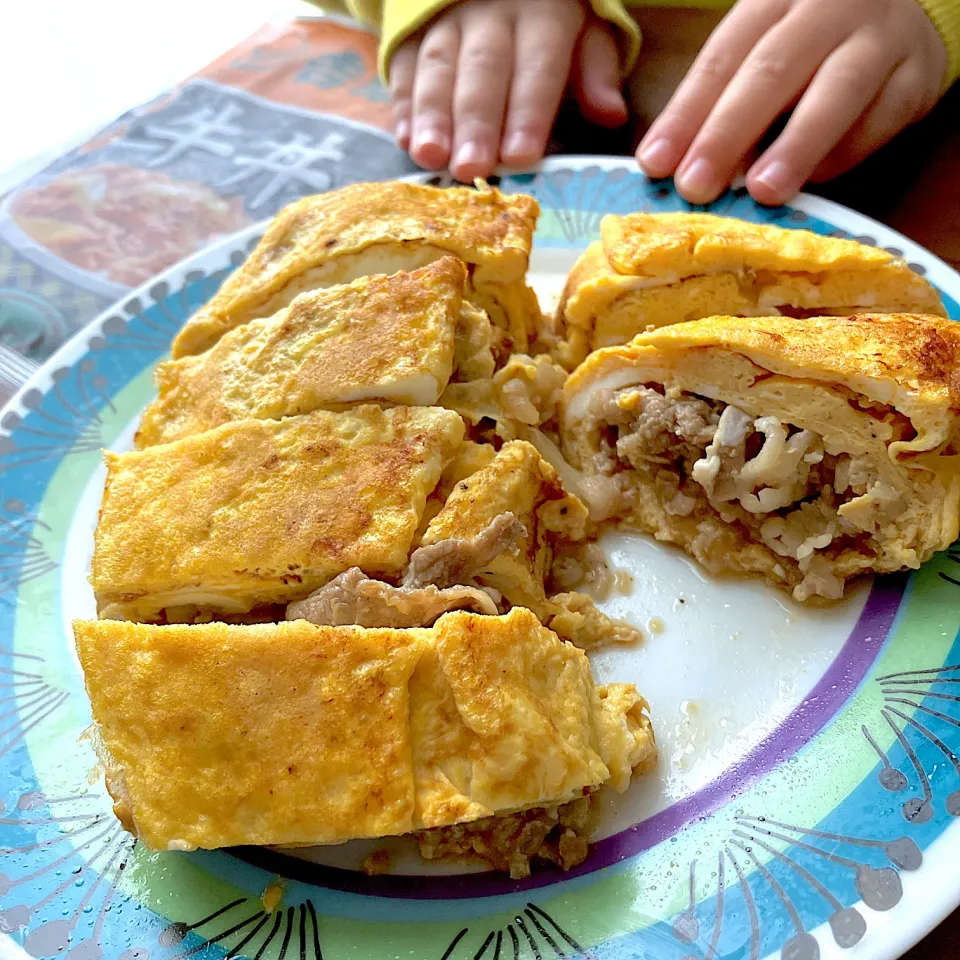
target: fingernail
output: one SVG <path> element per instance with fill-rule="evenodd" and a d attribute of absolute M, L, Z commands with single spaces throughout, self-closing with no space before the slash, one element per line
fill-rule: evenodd
<path fill-rule="evenodd" d="M 658 139 L 642 147 L 638 154 L 638 162 L 653 175 L 663 175 L 669 172 L 673 159 L 673 147 L 667 139 Z"/>
<path fill-rule="evenodd" d="M 505 161 L 516 158 L 524 160 L 531 160 L 537 158 L 540 153 L 540 145 L 534 137 L 527 133 L 519 132 L 509 136 L 503 145 L 502 154 Z"/>
<path fill-rule="evenodd" d="M 480 163 L 488 163 L 489 157 L 478 142 L 468 141 L 460 146 L 455 153 L 452 166 L 459 167 Z"/>
<path fill-rule="evenodd" d="M 430 129 L 422 132 L 418 132 L 416 139 L 413 145 L 413 149 L 417 151 L 425 149 L 435 152 L 447 153 L 449 150 L 449 137 L 437 130 Z"/>
<path fill-rule="evenodd" d="M 762 184 L 775 195 L 783 200 L 796 191 L 796 185 L 789 169 L 786 164 L 781 161 L 775 160 L 763 166 L 759 172 L 752 175 L 752 179 Z"/>
<path fill-rule="evenodd" d="M 398 142 L 403 143 L 408 142 L 410 135 L 410 123 L 406 120 L 399 120 L 395 126 L 395 137 Z"/>
<path fill-rule="evenodd" d="M 697 158 L 677 176 L 677 183 L 681 190 L 692 194 L 696 197 L 706 197 L 716 190 L 714 170 L 710 162 L 703 158 Z"/>

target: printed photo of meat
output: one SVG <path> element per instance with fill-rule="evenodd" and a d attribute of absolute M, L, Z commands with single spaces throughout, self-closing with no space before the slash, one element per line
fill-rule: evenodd
<path fill-rule="evenodd" d="M 79 268 L 119 284 L 136 286 L 221 236 L 231 233 L 249 224 L 240 197 L 224 198 L 202 183 L 175 180 L 160 172 L 102 163 L 67 173 L 48 183 L 22 191 L 13 201 L 10 214 L 24 233 L 57 256 Z"/>

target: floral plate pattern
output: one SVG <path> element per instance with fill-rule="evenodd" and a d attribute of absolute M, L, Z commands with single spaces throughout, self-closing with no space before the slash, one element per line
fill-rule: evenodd
<path fill-rule="evenodd" d="M 179 960 L 191 956 L 280 960 L 618 958 L 893 958 L 917 940 L 960 902 L 960 601 L 960 547 L 936 558 L 915 574 L 882 578 L 862 588 L 831 627 L 840 639 L 804 666 L 797 694 L 741 752 L 693 786 L 662 797 L 634 817 L 613 813 L 588 862 L 566 875 L 545 869 L 518 883 L 490 873 L 418 870 L 371 877 L 335 857 L 319 862 L 269 850 L 150 854 L 120 829 L 95 770 L 94 754 L 82 736 L 91 718 L 68 626 L 72 618 L 93 613 L 85 577 L 102 481 L 101 448 L 123 448 L 152 389 L 151 373 L 179 326 L 244 258 L 264 228 L 258 224 L 172 268 L 98 319 L 50 359 L 0 417 L 0 956 L 68 957 L 72 960 Z M 502 177 L 501 189 L 533 193 L 542 206 L 532 272 L 559 274 L 596 234 L 606 212 L 690 210 L 667 183 L 650 182 L 624 160 L 563 157 L 531 173 Z M 960 319 L 960 277 L 931 255 L 885 228 L 826 201 L 801 196 L 790 208 L 762 209 L 736 189 L 708 208 L 714 212 L 845 236 L 893 249 L 939 287 L 952 318 Z M 647 639 L 652 652 L 638 683 L 645 694 L 669 680 L 656 664 L 708 658 L 702 638 L 691 644 L 668 634 Z M 647 588 L 684 605 L 680 561 L 656 554 Z M 769 633 L 765 614 L 743 608 L 727 614 L 763 638 Z M 699 577 L 700 607 L 720 606 L 726 592 Z M 762 651 L 740 644 L 740 665 L 757 662 Z M 800 643 L 816 644 L 815 630 L 800 618 Z M 683 738 L 667 733 L 663 741 L 676 761 Z M 762 683 L 796 652 L 775 654 Z M 597 670 L 637 670 L 601 660 Z M 667 719 L 653 710 L 658 737 Z"/>

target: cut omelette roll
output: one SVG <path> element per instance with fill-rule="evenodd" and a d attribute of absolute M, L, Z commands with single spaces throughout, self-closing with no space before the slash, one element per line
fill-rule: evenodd
<path fill-rule="evenodd" d="M 800 599 L 841 597 L 845 581 L 858 574 L 915 568 L 957 538 L 960 483 L 958 436 L 960 329 L 952 320 L 910 315 L 858 315 L 845 318 L 713 318 L 664 328 L 637 337 L 629 345 L 598 350 L 570 377 L 564 393 L 563 442 L 567 457 L 587 475 L 580 488 L 595 518 L 622 518 L 662 540 L 678 544 L 714 573 L 760 573 Z"/>
<path fill-rule="evenodd" d="M 413 270 L 450 254 L 464 261 L 469 272 L 467 299 L 487 312 L 493 323 L 507 332 L 518 349 L 526 349 L 539 324 L 539 307 L 525 278 L 538 212 L 536 200 L 522 195 L 507 196 L 494 189 L 438 188 L 395 181 L 379 183 L 363 183 L 298 201 L 281 210 L 245 263 L 226 280 L 216 295 L 187 322 L 172 344 L 172 356 L 178 358 L 207 350 L 230 329 L 254 319 L 273 315 L 305 291 L 349 282 L 363 276 Z"/>
<path fill-rule="evenodd" d="M 241 614 L 264 604 L 284 604 L 302 598 L 348 567 L 359 566 L 377 576 L 402 574 L 428 498 L 463 437 L 463 423 L 456 413 L 438 408 L 361 406 L 342 413 L 321 412 L 279 420 L 241 420 L 183 440 L 130 453 L 106 455 L 108 474 L 95 540 L 91 577 L 101 617 L 149 621 Z"/>
<path fill-rule="evenodd" d="M 490 463 L 458 483 L 426 529 L 417 551 L 411 556 L 407 583 L 447 585 L 453 583 L 473 582 L 501 593 L 510 605 L 527 607 L 544 618 L 546 600 L 545 581 L 549 572 L 553 550 L 559 543 L 583 539 L 588 510 L 578 498 L 565 492 L 556 472 L 529 442 L 517 440 L 506 443 Z"/>
<path fill-rule="evenodd" d="M 466 584 L 478 586 L 501 598 L 501 607 L 522 606 L 531 609 L 549 628 L 584 649 L 612 643 L 634 643 L 641 639 L 640 630 L 604 615 L 586 594 L 571 591 L 551 592 L 553 561 L 585 539 L 587 511 L 582 501 L 565 490 L 558 474 L 530 442 L 517 440 L 506 443 L 491 462 L 458 482 L 437 514 L 428 525 L 417 550 L 412 554 L 404 582 L 407 586 Z"/>
<path fill-rule="evenodd" d="M 355 567 L 343 573 L 302 600 L 288 605 L 287 620 L 305 619 L 317 624 L 407 627 L 428 626 L 449 609 L 465 609 L 492 616 L 518 606 L 528 608 L 554 631 L 582 648 L 611 643 L 632 643 L 642 638 L 639 630 L 604 615 L 587 595 L 567 591 L 551 596 L 548 587 L 555 557 L 583 541 L 588 512 L 582 501 L 564 491 L 558 475 L 528 441 L 510 441 L 495 456 L 490 446 L 466 443 L 446 472 L 458 477 L 445 499 L 428 503 L 436 512 L 426 525 L 399 586 L 386 583 Z M 437 488 L 442 489 L 453 477 L 444 476 Z"/>
<path fill-rule="evenodd" d="M 883 249 L 848 240 L 706 214 L 679 213 L 655 214 L 636 213 L 625 216 L 608 215 L 601 221 L 601 240 L 589 247 L 572 269 L 558 310 L 557 325 L 564 342 L 558 347 L 560 359 L 570 367 L 582 361 L 591 349 L 625 343 L 648 328 L 719 315 L 768 316 L 846 315 L 861 312 L 904 312 L 945 315 L 937 291 L 900 258 Z"/>
<path fill-rule="evenodd" d="M 493 456 L 491 446 L 468 444 L 469 448 L 491 451 L 489 460 L 459 479 L 444 501 L 431 503 L 437 513 L 426 524 L 399 588 L 381 584 L 379 609 L 362 600 L 376 591 L 365 576 L 341 577 L 319 589 L 311 597 L 288 608 L 287 618 L 303 617 L 318 623 L 339 623 L 330 616 L 347 615 L 347 603 L 357 604 L 353 614 L 368 609 L 372 611 L 356 622 L 366 626 L 384 625 L 425 626 L 443 611 L 438 605 L 444 598 L 432 591 L 436 590 L 454 599 L 448 588 L 469 586 L 483 591 L 470 606 L 482 612 L 498 612 L 498 604 L 528 607 L 543 619 L 547 611 L 546 583 L 554 546 L 583 538 L 588 511 L 581 501 L 565 492 L 557 475 L 530 443 L 512 440 Z M 472 597 L 460 593 L 466 607 Z M 412 619 L 399 620 L 399 609 Z"/>
<path fill-rule="evenodd" d="M 468 272 L 461 261 L 448 257 L 415 271 L 361 278 L 350 283 L 305 293 L 275 315 L 248 322 L 226 333 L 211 349 L 203 353 L 161 363 L 157 369 L 158 398 L 146 409 L 135 440 L 138 448 L 169 442 L 239 419 L 272 419 L 376 401 L 423 406 L 434 405 L 452 378 L 493 375 L 494 365 L 492 327 L 483 312 L 461 301 Z"/>
<path fill-rule="evenodd" d="M 430 629 L 397 630 L 318 626 L 305 622 L 253 625 L 150 625 L 105 621 L 77 621 L 74 630 L 114 810 L 125 828 L 154 850 L 184 850 L 241 845 L 314 845 L 396 835 L 572 801 L 605 784 L 622 793 L 636 770 L 645 771 L 655 763 L 656 749 L 645 703 L 630 685 L 595 686 L 585 654 L 541 626 L 529 611 L 517 610 L 502 618 L 450 613 Z"/>

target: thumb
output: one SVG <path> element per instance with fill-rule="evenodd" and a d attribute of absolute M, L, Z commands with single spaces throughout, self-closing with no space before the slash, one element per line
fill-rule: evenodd
<path fill-rule="evenodd" d="M 621 80 L 619 68 L 619 54 L 613 29 L 609 24 L 598 19 L 591 19 L 581 34 L 574 54 L 571 87 L 582 112 L 587 119 L 604 126 L 615 127 L 624 124 L 628 117 L 627 107 L 621 92 Z"/>

